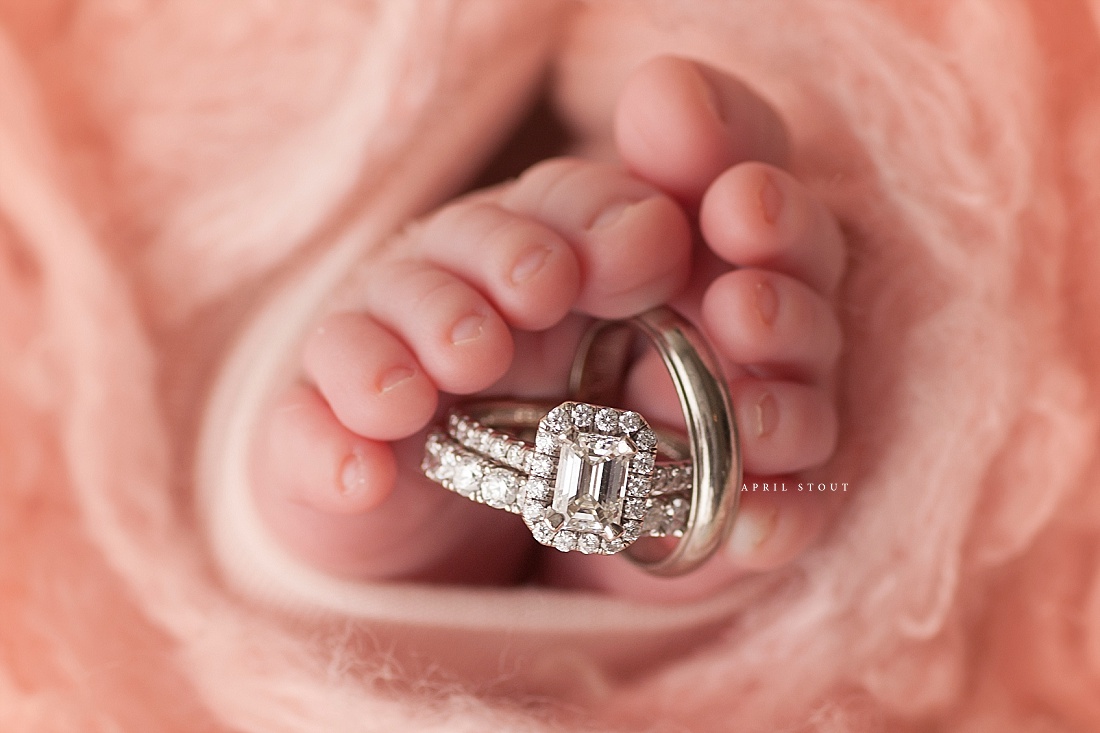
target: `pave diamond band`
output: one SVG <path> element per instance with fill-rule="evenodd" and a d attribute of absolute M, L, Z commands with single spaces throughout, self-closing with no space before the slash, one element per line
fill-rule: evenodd
<path fill-rule="evenodd" d="M 676 438 L 655 432 L 637 413 L 583 403 L 566 403 L 549 411 L 545 405 L 517 402 L 483 402 L 452 410 L 444 429 L 432 433 L 428 438 L 423 466 L 425 474 L 445 487 L 475 501 L 522 515 L 538 542 L 566 551 L 575 549 L 586 554 L 611 554 L 621 551 L 640 536 L 681 536 L 688 518 L 691 490 L 691 464 L 682 460 L 657 462 L 658 450 L 675 459 L 687 452 Z M 515 437 L 534 431 L 534 442 Z"/>
<path fill-rule="evenodd" d="M 550 404 L 504 401 L 486 401 L 461 406 L 450 411 L 444 432 L 460 445 L 494 461 L 524 473 L 530 472 L 532 461 L 540 463 L 539 455 L 553 455 L 555 451 L 554 431 L 560 431 L 568 425 L 561 416 L 568 413 L 583 415 L 586 411 L 600 408 L 586 403 L 567 403 L 552 409 Z M 604 408 L 606 415 L 620 413 L 622 427 L 641 451 L 656 452 L 652 472 L 655 494 L 691 492 L 691 467 L 688 450 L 682 439 L 666 431 L 653 431 L 637 413 Z M 544 418 L 549 418 L 547 430 L 536 432 Z M 524 439 L 527 434 L 533 435 L 533 441 Z M 590 427 L 582 422 L 579 428 Z M 608 428 L 601 433 L 611 433 Z"/>

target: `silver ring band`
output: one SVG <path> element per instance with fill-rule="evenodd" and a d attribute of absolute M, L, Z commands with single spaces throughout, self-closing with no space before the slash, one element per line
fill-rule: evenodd
<path fill-rule="evenodd" d="M 641 334 L 658 353 L 669 371 L 681 403 L 688 432 L 693 470 L 690 509 L 683 535 L 674 548 L 663 557 L 650 558 L 631 553 L 631 559 L 652 574 L 664 576 L 680 575 L 695 569 L 713 555 L 729 536 L 737 511 L 743 467 L 740 442 L 731 400 L 719 362 L 706 340 L 686 319 L 667 307 L 659 307 L 623 321 L 598 321 L 588 329 L 578 349 L 570 378 L 570 392 L 575 400 L 613 402 L 619 399 L 636 334 Z"/>

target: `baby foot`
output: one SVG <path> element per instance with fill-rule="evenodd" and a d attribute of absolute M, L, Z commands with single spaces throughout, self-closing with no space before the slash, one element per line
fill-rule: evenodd
<path fill-rule="evenodd" d="M 441 489 L 418 473 L 424 428 L 436 413 L 441 393 L 468 394 L 494 386 L 513 395 L 536 397 L 560 396 L 581 323 L 570 311 L 611 318 L 627 316 L 665 301 L 685 286 L 690 261 L 691 231 L 682 209 L 672 199 L 614 167 L 571 159 L 557 159 L 538 164 L 511 183 L 463 198 L 416 224 L 360 267 L 304 346 L 302 380 L 282 394 L 271 408 L 270 427 L 255 456 L 253 485 L 257 508 L 279 540 L 306 561 L 328 573 L 353 578 L 410 578 L 471 583 L 514 581 L 525 574 L 534 546 L 522 522 Z"/>
<path fill-rule="evenodd" d="M 785 161 L 787 149 L 782 124 L 760 100 L 736 80 L 716 70 L 680 59 L 659 57 L 637 71 L 626 86 L 617 106 L 616 144 L 623 162 L 638 176 L 675 195 L 697 214 L 701 238 L 688 287 L 671 302 L 703 331 L 725 365 L 742 444 L 746 487 L 783 484 L 787 491 L 744 491 L 730 542 L 710 563 L 687 576 L 673 580 L 653 578 L 620 557 L 552 556 L 548 577 L 555 584 L 597 588 L 640 598 L 664 600 L 702 595 L 724 586 L 740 574 L 781 566 L 803 551 L 826 526 L 843 494 L 800 492 L 793 473 L 821 465 L 835 449 L 837 426 L 831 379 L 841 343 L 840 328 L 831 302 L 845 263 L 842 236 L 832 215 L 804 186 L 776 165 Z M 628 377 L 626 405 L 665 425 L 682 425 L 681 407 L 664 366 L 655 354 L 646 354 Z"/>

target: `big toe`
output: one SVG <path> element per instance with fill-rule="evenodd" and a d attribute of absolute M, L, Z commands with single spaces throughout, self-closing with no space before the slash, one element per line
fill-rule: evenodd
<path fill-rule="evenodd" d="M 711 182 L 724 170 L 747 159 L 785 165 L 789 146 L 785 128 L 778 114 L 758 93 L 732 75 L 701 63 L 671 56 L 661 56 L 648 61 L 634 72 L 621 93 L 615 112 L 615 141 L 624 163 L 636 174 L 664 190 L 693 205 L 698 203 Z"/>
<path fill-rule="evenodd" d="M 574 249 L 581 274 L 580 290 L 572 307 L 577 311 L 600 318 L 624 318 L 661 304 L 683 289 L 690 273 L 692 229 L 681 207 L 665 193 L 630 176 L 617 167 L 569 158 L 556 158 L 539 164 L 526 171 L 505 193 L 501 203 L 510 210 L 532 217 L 558 232 Z"/>

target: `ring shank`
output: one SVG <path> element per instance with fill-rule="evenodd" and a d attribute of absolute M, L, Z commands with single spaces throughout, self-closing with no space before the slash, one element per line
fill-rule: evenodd
<path fill-rule="evenodd" d="M 742 476 L 742 456 L 732 404 L 718 360 L 699 332 L 681 316 L 667 307 L 659 307 L 624 321 L 598 321 L 591 326 L 580 343 L 570 375 L 570 394 L 579 401 L 612 404 L 619 399 L 636 336 L 641 334 L 657 352 L 668 369 L 683 409 L 694 470 L 690 511 L 683 535 L 668 554 L 658 559 L 643 558 L 628 551 L 633 562 L 655 575 L 674 576 L 690 572 L 708 559 L 729 536 L 737 510 Z"/>

